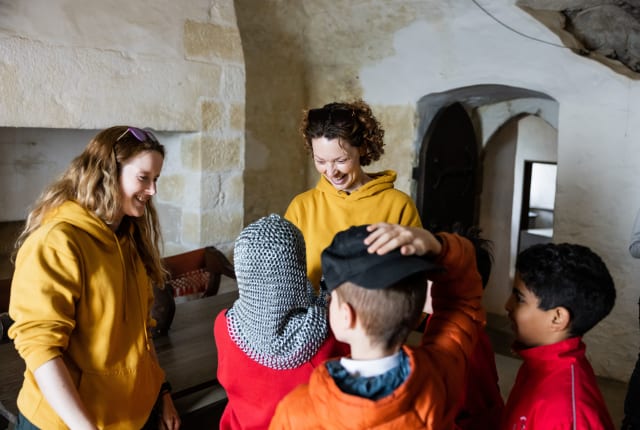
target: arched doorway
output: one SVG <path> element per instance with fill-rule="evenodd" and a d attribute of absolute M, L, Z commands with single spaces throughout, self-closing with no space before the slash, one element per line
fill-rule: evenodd
<path fill-rule="evenodd" d="M 479 85 L 426 96 L 417 104 L 419 116 L 417 150 L 418 165 L 414 170 L 413 177 L 416 181 L 416 202 L 425 226 L 429 227 L 434 224 L 439 228 L 448 228 L 455 220 L 465 225 L 480 225 L 486 238 L 493 240 L 495 259 L 484 302 L 488 311 L 497 314 L 504 314 L 504 302 L 512 287 L 514 269 L 520 234 L 520 225 L 523 196 L 525 161 L 555 162 L 553 157 L 540 157 L 531 152 L 523 158 L 523 152 L 516 149 L 543 147 L 550 141 L 555 149 L 557 138 L 558 103 L 545 94 L 525 89 L 496 85 Z M 458 200 L 457 190 L 467 190 L 463 202 Z M 439 188 L 446 182 L 448 188 Z"/>
<path fill-rule="evenodd" d="M 476 179 L 478 164 L 478 146 L 474 128 L 468 115 L 461 103 L 454 103 L 439 112 L 424 137 L 419 157 L 421 168 L 419 172 L 416 202 L 424 226 L 433 230 L 449 230 L 457 223 L 464 229 L 477 223 L 476 210 Z"/>

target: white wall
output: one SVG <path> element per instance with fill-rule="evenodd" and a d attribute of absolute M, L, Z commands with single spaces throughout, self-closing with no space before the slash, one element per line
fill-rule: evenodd
<path fill-rule="evenodd" d="M 513 285 L 513 281 L 509 270 L 511 258 L 511 227 L 513 223 L 513 207 L 515 157 L 518 134 L 517 121 L 513 120 L 503 126 L 486 145 L 483 163 L 483 190 L 481 196 L 479 223 L 485 236 L 493 242 L 494 262 L 489 280 L 485 290 L 484 305 L 489 312 L 500 314 L 504 314 L 504 305 Z"/>
<path fill-rule="evenodd" d="M 43 190 L 50 182 L 64 171 L 73 157 L 80 153 L 95 133 L 93 130 L 79 130 L 59 129 L 61 130 L 22 128 L 0 128 L 0 181 L 3 191 L 0 195 L 0 221 L 20 221 L 25 219 L 30 207 Z"/>
<path fill-rule="evenodd" d="M 513 280 L 515 273 L 515 262 L 518 251 L 518 242 L 520 235 L 520 217 L 522 209 L 522 205 L 525 161 L 557 162 L 557 131 L 541 119 L 533 116 L 528 116 L 518 121 L 518 136 L 516 148 L 514 172 L 514 188 L 512 206 L 512 214 L 510 252 L 510 260 L 509 271 L 510 279 Z"/>
<path fill-rule="evenodd" d="M 51 179 L 60 172 L 99 129 L 121 124 L 154 128 L 168 151 L 156 199 L 168 255 L 204 245 L 217 245 L 228 251 L 242 227 L 243 212 L 244 124 L 244 63 L 233 0 L 192 0 L 185 2 L 165 0 L 85 0 L 31 0 L 27 2 L 0 2 L 0 127 L 6 127 L 0 134 L 0 156 L 5 155 L 0 186 L 8 191 L 1 201 L 0 220 L 24 218 L 25 208 Z M 66 138 L 70 141 L 68 147 L 58 148 Z M 11 127 L 20 128 L 14 135 Z"/>
<path fill-rule="evenodd" d="M 484 296 L 484 304 L 488 312 L 505 315 L 504 305 L 510 294 L 513 286 L 515 261 L 517 255 L 522 197 L 523 193 L 524 167 L 525 161 L 541 161 L 556 162 L 556 130 L 543 120 L 534 116 L 526 116 L 520 119 L 514 119 L 508 122 L 491 137 L 484 148 L 483 179 L 483 187 L 481 197 L 479 224 L 485 236 L 493 241 L 494 261 L 491 275 Z"/>
<path fill-rule="evenodd" d="M 360 69 L 359 76 L 365 99 L 374 104 L 414 105 L 423 95 L 476 84 L 496 83 L 540 91 L 554 98 L 559 104 L 558 131 L 558 185 L 556 203 L 555 241 L 577 242 L 589 246 L 602 256 L 613 275 L 619 294 L 614 312 L 587 336 L 589 351 L 597 372 L 623 380 L 627 380 L 638 352 L 640 336 L 637 323 L 637 299 L 640 294 L 640 262 L 632 260 L 627 251 L 629 232 L 640 201 L 637 167 L 640 162 L 640 82 L 615 73 L 602 65 L 568 50 L 524 37 L 502 26 L 469 1 L 428 2 L 416 19 L 392 34 L 393 51 L 382 58 L 374 58 Z M 559 40 L 552 32 L 508 0 L 482 0 L 482 5 L 499 20 L 527 35 L 558 44 Z M 413 147 L 418 148 L 422 136 L 416 136 Z"/>

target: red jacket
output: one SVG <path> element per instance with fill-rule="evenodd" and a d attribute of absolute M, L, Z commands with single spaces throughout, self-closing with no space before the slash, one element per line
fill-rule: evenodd
<path fill-rule="evenodd" d="M 218 380 L 227 393 L 228 403 L 222 415 L 219 429 L 266 429 L 278 403 L 284 396 L 301 383 L 306 383 L 314 369 L 329 358 L 344 356 L 349 353 L 349 346 L 337 341 L 331 332 L 314 357 L 308 362 L 297 368 L 288 370 L 277 370 L 266 367 L 249 358 L 230 338 L 227 326 L 226 310 L 222 310 L 216 318 L 214 325 L 214 335 L 218 353 L 218 363 L 217 376 Z"/>
<path fill-rule="evenodd" d="M 278 407 L 270 426 L 271 429 L 407 429 L 428 428 L 442 430 L 452 429 L 458 409 L 465 378 L 468 358 L 472 353 L 479 328 L 485 321 L 480 302 L 482 289 L 480 277 L 476 269 L 474 249 L 470 242 L 458 236 L 442 234 L 443 248 L 437 262 L 446 268 L 446 272 L 433 276 L 432 294 L 434 313 L 430 320 L 420 347 L 402 346 L 409 358 L 411 372 L 407 379 L 391 394 L 376 401 L 344 393 L 338 388 L 324 365 L 314 371 L 308 384 L 301 385 L 284 398 Z"/>
<path fill-rule="evenodd" d="M 463 391 L 461 402 L 461 407 L 456 418 L 456 430 L 497 430 L 500 424 L 504 407 L 504 401 L 499 388 L 499 379 L 495 359 L 495 354 L 489 338 L 484 328 L 479 327 L 478 338 L 473 354 L 470 358 L 466 381 L 466 387 Z"/>
<path fill-rule="evenodd" d="M 614 426 L 598 387 L 595 375 L 591 366 L 585 355 L 585 346 L 580 337 L 574 337 L 554 344 L 518 350 L 524 361 L 520 368 L 506 404 L 501 429 L 506 430 L 575 430 L 613 430 Z"/>
<path fill-rule="evenodd" d="M 495 354 L 488 336 L 484 328 L 479 328 L 479 338 L 470 360 L 466 385 L 463 395 L 463 405 L 456 419 L 456 428 L 460 430 L 494 430 L 498 429 L 501 419 L 504 406 L 504 402 L 499 387 L 497 370 L 495 360 Z"/>

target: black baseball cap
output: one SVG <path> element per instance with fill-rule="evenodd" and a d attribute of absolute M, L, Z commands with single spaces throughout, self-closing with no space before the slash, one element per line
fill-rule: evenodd
<path fill-rule="evenodd" d="M 382 255 L 368 253 L 364 240 L 370 233 L 367 229 L 367 225 L 351 227 L 336 234 L 332 242 L 321 254 L 321 260 L 323 276 L 323 283 L 328 293 L 346 282 L 351 282 L 361 287 L 369 289 L 385 289 L 414 274 L 442 268 L 426 257 L 414 255 L 401 255 L 399 248 Z"/>

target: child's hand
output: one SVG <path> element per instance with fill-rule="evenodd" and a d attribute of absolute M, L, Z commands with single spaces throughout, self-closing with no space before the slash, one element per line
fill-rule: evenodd
<path fill-rule="evenodd" d="M 381 255 L 398 248 L 403 255 L 412 255 L 439 254 L 442 248 L 440 243 L 433 234 L 423 228 L 403 226 L 398 224 L 376 223 L 367 227 L 367 231 L 371 232 L 364 242 L 368 247 L 368 252 Z"/>

